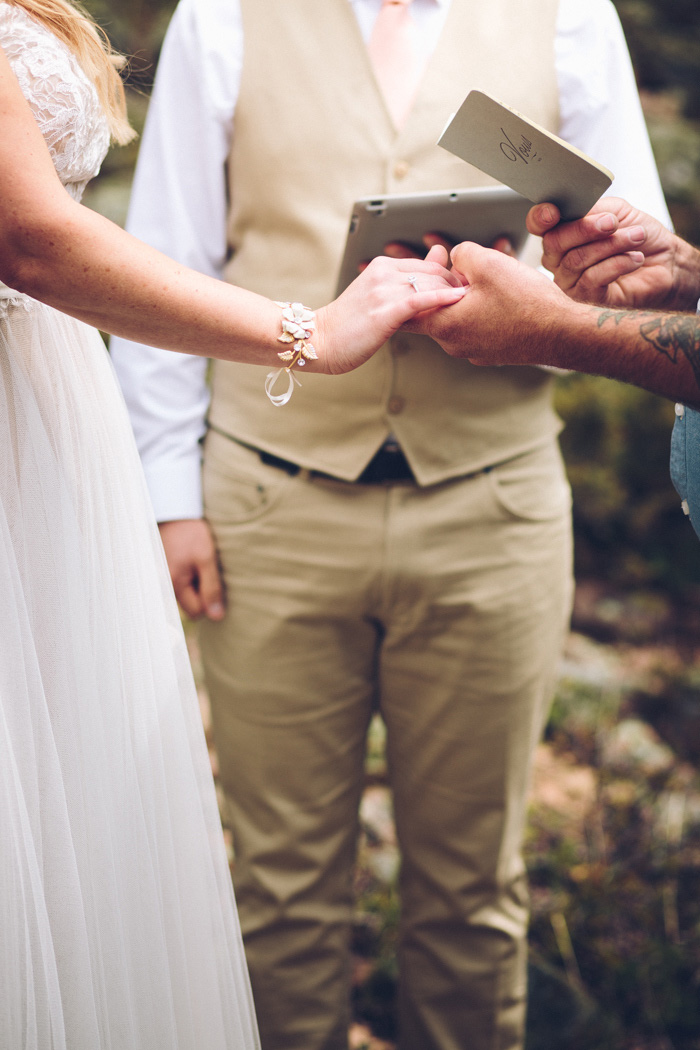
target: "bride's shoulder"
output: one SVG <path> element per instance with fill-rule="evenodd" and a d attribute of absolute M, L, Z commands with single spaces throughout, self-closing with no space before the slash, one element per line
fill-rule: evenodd
<path fill-rule="evenodd" d="M 50 30 L 19 5 L 0 0 L 0 43 L 47 144 L 59 177 L 73 195 L 79 198 L 83 186 L 98 170 L 109 143 L 109 128 L 94 84 L 89 80 L 71 49 Z"/>
<path fill-rule="evenodd" d="M 33 18 L 22 6 L 0 0 L 0 33 L 4 37 L 10 39 L 14 33 L 23 38 L 32 35 L 44 36 L 49 31 Z"/>
<path fill-rule="evenodd" d="M 34 17 L 21 5 L 0 0 L 0 43 L 26 96 L 39 99 L 46 93 L 70 96 L 77 90 L 82 94 L 95 92 L 94 86 L 87 79 L 77 58 L 70 49 L 50 28 Z"/>
<path fill-rule="evenodd" d="M 47 53 L 62 55 L 65 49 L 51 30 L 36 19 L 22 5 L 0 1 L 0 43 L 10 59 L 21 54 L 26 55 L 26 48 Z"/>

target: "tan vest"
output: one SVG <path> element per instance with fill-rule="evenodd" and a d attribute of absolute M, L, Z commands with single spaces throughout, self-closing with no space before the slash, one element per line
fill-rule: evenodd
<path fill-rule="evenodd" d="M 332 300 L 352 203 L 359 196 L 488 185 L 494 181 L 435 145 L 443 126 L 470 89 L 478 86 L 556 132 L 560 120 L 553 48 L 558 0 L 452 0 L 444 31 L 429 64 L 413 110 L 400 134 L 393 128 L 373 76 L 349 0 L 241 0 L 244 28 L 244 63 L 229 165 L 231 200 L 228 235 L 231 256 L 225 275 L 231 282 L 278 300 L 300 300 L 314 309 Z M 303 374 L 289 405 L 273 407 L 262 390 L 266 372 L 259 366 L 213 363 L 211 423 L 234 437 L 305 466 L 351 480 L 357 477 L 390 432 L 397 436 L 420 484 L 429 484 L 508 459 L 547 442 L 560 427 L 550 403 L 551 379 L 540 370 L 525 367 L 479 368 L 447 356 L 429 339 L 400 333 L 359 370 L 340 377 Z"/>

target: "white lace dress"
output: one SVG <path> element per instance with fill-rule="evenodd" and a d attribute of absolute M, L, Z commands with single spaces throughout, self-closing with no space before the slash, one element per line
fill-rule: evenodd
<path fill-rule="evenodd" d="M 259 1045 L 203 732 L 181 628 L 128 421 L 105 348 L 97 331 L 0 285 L 0 1050 L 252 1050 Z M 0 1 L 0 41 L 47 142 L 62 182 L 76 199 L 100 163 L 109 139 L 96 94 L 68 50 L 21 9 Z"/>

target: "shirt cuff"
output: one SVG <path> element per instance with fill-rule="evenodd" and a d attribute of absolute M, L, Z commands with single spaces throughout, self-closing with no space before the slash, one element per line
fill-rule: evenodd
<path fill-rule="evenodd" d="M 198 446 L 196 452 L 176 460 L 156 461 L 144 466 L 147 485 L 157 522 L 191 519 L 199 519 L 203 517 L 203 508 L 201 478 L 201 454 Z"/>

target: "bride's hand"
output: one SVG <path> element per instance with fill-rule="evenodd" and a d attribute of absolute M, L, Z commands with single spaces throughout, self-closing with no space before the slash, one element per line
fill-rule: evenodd
<path fill-rule="evenodd" d="M 458 278 L 446 268 L 447 253 L 442 246 L 434 246 L 424 260 L 376 257 L 349 287 L 333 302 L 317 312 L 317 330 L 314 337 L 322 370 L 330 374 L 341 374 L 360 366 L 405 323 L 417 315 L 453 304 L 462 297 L 464 290 Z"/>

